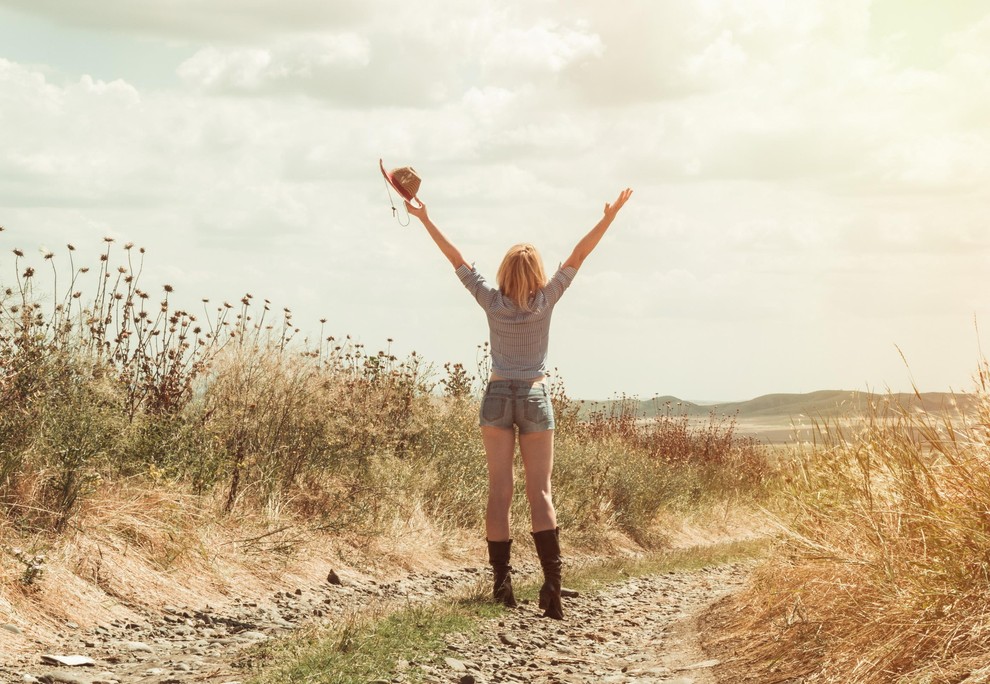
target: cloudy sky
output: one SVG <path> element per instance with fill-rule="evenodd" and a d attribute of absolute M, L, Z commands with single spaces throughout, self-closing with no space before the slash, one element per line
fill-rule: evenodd
<path fill-rule="evenodd" d="M 555 311 L 550 355 L 574 395 L 593 399 L 621 392 L 716 401 L 821 389 L 906 389 L 913 379 L 922 390 L 969 389 L 979 354 L 975 320 L 990 330 L 990 8 L 980 0 L 710 0 L 602 2 L 598 0 L 394 1 L 313 0 L 0 0 L 0 225 L 0 281 L 11 279 L 15 246 L 40 262 L 40 247 L 63 253 L 68 241 L 92 257 L 107 235 L 148 248 L 144 285 L 174 284 L 180 299 L 238 300 L 246 291 L 292 309 L 303 330 L 350 334 L 376 349 L 393 337 L 395 351 L 474 365 L 476 347 L 487 335 L 484 317 L 418 223 L 402 228 L 393 218 L 377 163 L 414 166 L 424 178 L 421 194 L 437 223 L 481 271 L 492 277 L 507 246 L 522 240 L 536 243 L 552 271 L 597 219 L 605 202 L 629 185 L 636 193 Z"/>

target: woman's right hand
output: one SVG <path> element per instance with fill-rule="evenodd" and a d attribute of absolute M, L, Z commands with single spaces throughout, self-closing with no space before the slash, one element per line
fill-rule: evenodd
<path fill-rule="evenodd" d="M 428 220 L 427 208 L 426 204 L 417 199 L 419 206 L 415 206 L 408 201 L 405 201 L 405 206 L 407 211 L 410 215 L 418 218 L 424 222 Z"/>

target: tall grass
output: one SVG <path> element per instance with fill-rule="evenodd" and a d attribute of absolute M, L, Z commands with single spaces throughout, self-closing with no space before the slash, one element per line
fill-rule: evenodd
<path fill-rule="evenodd" d="M 399 359 L 387 348 L 373 352 L 348 337 L 304 338 L 287 308 L 273 314 L 271 303 L 246 294 L 237 304 L 204 302 L 201 314 L 176 308 L 171 284 L 153 294 L 140 283 L 145 250 L 107 240 L 95 268 L 76 265 L 71 244 L 63 255 L 45 253 L 36 269 L 18 248 L 13 251 L 13 275 L 0 296 L 0 507 L 8 521 L 24 529 L 63 531 L 92 492 L 123 478 L 185 490 L 225 515 L 241 510 L 296 516 L 324 529 L 372 531 L 420 512 L 440 527 L 477 527 L 483 519 L 487 478 L 477 419 L 477 396 L 487 372 L 487 346 L 481 347 L 477 375 L 456 363 L 437 368 L 415 354 Z M 558 419 L 556 488 L 562 523 L 588 539 L 616 527 L 648 544 L 660 539 L 652 533 L 662 508 L 699 506 L 708 499 L 748 496 L 762 489 L 774 471 L 758 446 L 733 434 L 733 421 L 713 416 L 707 425 L 693 426 L 669 409 L 654 421 L 638 421 L 627 405 L 583 423 L 558 377 L 552 389 Z M 516 515 L 521 532 L 526 526 L 525 498 L 520 495 Z"/>
<path fill-rule="evenodd" d="M 979 367 L 975 393 L 937 411 L 903 407 L 891 401 L 876 401 L 862 426 L 822 426 L 816 446 L 797 460 L 793 474 L 795 514 L 787 523 L 786 542 L 741 606 L 752 644 L 747 650 L 757 664 L 774 662 L 775 676 L 802 675 L 805 682 L 956 682 L 985 664 L 990 642 L 990 617 L 986 609 L 990 595 L 990 370 L 984 360 Z"/>

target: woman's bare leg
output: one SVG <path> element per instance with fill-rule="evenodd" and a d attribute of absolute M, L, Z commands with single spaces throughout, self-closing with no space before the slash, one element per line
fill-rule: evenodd
<path fill-rule="evenodd" d="M 510 512 L 513 490 L 513 461 L 515 446 L 515 430 L 486 426 L 481 427 L 487 460 L 489 479 L 489 493 L 486 517 L 486 533 L 488 541 L 507 541 L 510 537 Z"/>
<path fill-rule="evenodd" d="M 553 448 L 554 430 L 519 435 L 520 448 L 526 476 L 526 493 L 530 506 L 533 532 L 552 530 L 557 527 L 555 510 L 552 501 L 551 478 L 553 463 Z"/>

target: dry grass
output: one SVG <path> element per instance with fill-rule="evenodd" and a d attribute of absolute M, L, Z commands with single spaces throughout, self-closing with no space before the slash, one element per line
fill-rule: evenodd
<path fill-rule="evenodd" d="M 476 376 L 455 363 L 437 370 L 414 353 L 405 358 L 321 333 L 317 340 L 302 339 L 287 309 L 275 317 L 269 304 L 246 294 L 238 304 L 205 305 L 201 316 L 174 308 L 169 284 L 156 301 L 139 285 L 143 250 L 108 243 L 95 268 L 76 267 L 70 247 L 67 273 L 58 270 L 59 255 L 45 255 L 36 271 L 16 249 L 12 285 L 0 291 L 0 587 L 13 615 L 36 615 L 38 624 L 51 624 L 71 613 L 80 624 L 90 621 L 82 606 L 108 601 L 113 611 L 192 591 L 227 591 L 229 576 L 275 577 L 271 569 L 337 537 L 413 566 L 429 554 L 451 557 L 480 553 L 487 485 L 483 447 L 477 425 L 479 378 L 487 377 L 484 347 Z M 769 496 L 776 471 L 763 449 L 733 433 L 734 421 L 713 416 L 707 425 L 695 426 L 667 410 L 656 421 L 642 421 L 625 410 L 583 422 L 558 377 L 552 388 L 558 423 L 555 486 L 561 524 L 572 547 L 665 546 L 683 533 L 682 521 L 710 510 L 730 512 Z M 26 565 L 6 549 L 16 546 L 47 555 L 42 576 L 31 577 Z M 514 516 L 515 535 L 527 538 L 529 527 L 520 471 Z M 82 603 L 48 601 L 51 587 L 67 587 Z M 111 609 L 98 608 L 91 620 L 105 619 Z"/>
<path fill-rule="evenodd" d="M 748 595 L 736 606 L 723 606 L 718 619 L 746 636 L 737 650 L 754 681 L 786 681 L 787 677 L 803 676 L 805 682 L 960 682 L 969 672 L 985 665 L 990 641 L 990 445 L 990 375 L 985 361 L 979 369 L 975 401 L 963 411 L 949 405 L 939 412 L 906 409 L 890 402 L 875 404 L 866 425 L 854 435 L 835 425 L 823 429 L 816 447 L 795 463 L 794 511 L 784 526 L 784 540 L 774 558 L 758 575 Z"/>

